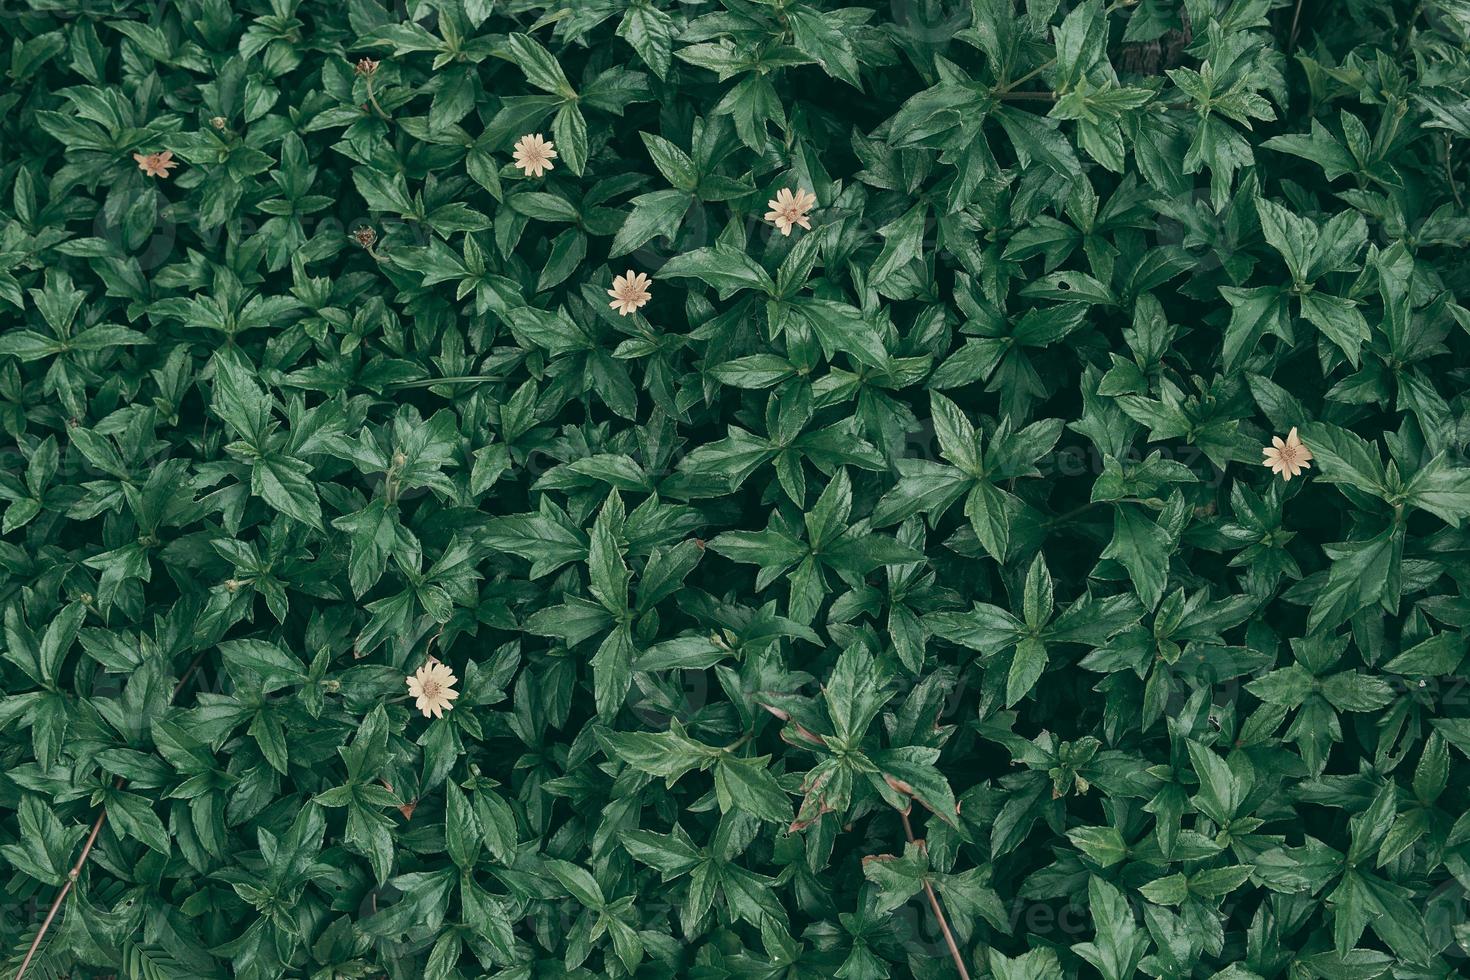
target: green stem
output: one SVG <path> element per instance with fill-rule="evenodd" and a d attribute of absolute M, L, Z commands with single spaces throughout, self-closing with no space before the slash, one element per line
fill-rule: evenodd
<path fill-rule="evenodd" d="M 1056 64 L 1056 58 L 1052 58 L 1028 72 L 1019 78 L 999 88 L 994 93 L 998 98 L 1003 93 L 1009 92 L 1040 74 L 1040 73 Z"/>
<path fill-rule="evenodd" d="M 365 75 L 366 81 L 367 93 L 370 104 L 378 116 L 385 121 L 391 121 L 391 117 L 383 110 L 376 99 L 372 75 Z"/>
<path fill-rule="evenodd" d="M 1047 526 L 1055 526 L 1067 522 L 1076 516 L 1085 512 L 1097 506 L 1103 502 L 1097 501 L 1090 501 L 1056 516 L 1055 515 L 1047 520 Z"/>
<path fill-rule="evenodd" d="M 746 731 L 740 738 L 728 745 L 723 747 L 723 751 L 728 752 L 733 752 L 751 740 L 753 736 L 753 731 Z"/>

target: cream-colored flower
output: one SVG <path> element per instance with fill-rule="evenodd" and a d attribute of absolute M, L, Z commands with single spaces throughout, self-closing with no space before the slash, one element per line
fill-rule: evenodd
<path fill-rule="evenodd" d="M 540 177 L 547 171 L 554 169 L 552 162 L 558 155 L 552 142 L 545 140 L 541 134 L 527 134 L 514 144 L 513 163 L 528 176 Z"/>
<path fill-rule="evenodd" d="M 765 220 L 774 224 L 784 236 L 789 236 L 793 227 L 797 225 L 810 231 L 809 213 L 816 203 L 815 195 L 802 189 L 793 190 L 782 188 L 777 193 L 775 199 L 768 201 L 768 205 L 772 210 L 766 213 Z"/>
<path fill-rule="evenodd" d="M 412 675 L 405 678 L 409 694 L 416 699 L 416 706 L 424 716 L 442 717 L 443 711 L 453 707 L 452 703 L 460 694 L 452 688 L 457 679 L 449 667 L 436 659 L 431 658 Z"/>
<path fill-rule="evenodd" d="M 645 305 L 651 298 L 650 286 L 651 280 L 649 276 L 629 270 L 625 275 L 614 277 L 613 288 L 607 291 L 613 299 L 610 306 L 622 315 L 628 315 Z"/>
<path fill-rule="evenodd" d="M 355 72 L 362 76 L 371 76 L 375 74 L 380 65 L 379 61 L 367 57 L 363 57 L 355 64 Z"/>
<path fill-rule="evenodd" d="M 172 152 L 166 150 L 158 153 L 146 154 L 134 153 L 133 157 L 145 174 L 151 177 L 168 178 L 170 169 L 178 166 L 178 162 L 172 159 Z"/>
<path fill-rule="evenodd" d="M 1273 446 L 1263 448 L 1263 464 L 1271 469 L 1273 473 L 1282 475 L 1284 480 L 1288 481 L 1310 467 L 1309 461 L 1313 458 L 1311 451 L 1300 441 L 1297 428 L 1293 426 L 1285 440 L 1278 436 L 1272 437 Z"/>

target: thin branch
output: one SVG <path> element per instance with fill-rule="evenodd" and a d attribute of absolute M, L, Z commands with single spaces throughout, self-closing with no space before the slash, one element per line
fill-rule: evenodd
<path fill-rule="evenodd" d="M 104 806 L 98 812 L 79 857 L 69 872 L 66 880 L 50 906 L 48 912 L 15 976 L 15 980 L 22 980 L 57 915 L 64 900 L 79 878 L 80 874 L 94 847 L 106 818 L 106 811 Z M 205 652 L 200 652 L 177 683 L 169 699 L 171 703 L 195 672 L 205 656 Z M 121 788 L 124 784 L 122 777 L 117 777 L 114 784 L 115 788 Z"/>
<path fill-rule="evenodd" d="M 964 961 L 933 887 L 926 877 L 923 886 L 961 980 L 971 980 Z M 922 849 L 925 845 L 921 842 L 917 842 L 913 833 L 907 811 L 899 811 L 907 840 L 911 843 L 917 843 Z"/>
<path fill-rule="evenodd" d="M 1298 38 L 1299 20 L 1303 4 L 1303 0 L 1297 0 L 1293 14 L 1289 36 L 1288 45 L 1288 51 L 1294 51 Z"/>
<path fill-rule="evenodd" d="M 51 905 L 47 915 L 36 935 L 16 975 L 16 980 L 20 980 L 25 974 L 58 912 L 63 901 L 80 875 L 82 869 L 92 850 L 106 817 L 106 812 L 104 807 L 98 813 L 81 853 L 56 897 Z"/>
<path fill-rule="evenodd" d="M 201 652 L 195 658 L 178 681 L 170 697 L 169 702 L 171 704 L 202 663 L 205 653 Z"/>
<path fill-rule="evenodd" d="M 1045 523 L 1049 527 L 1064 523 L 1081 514 L 1103 503 L 1102 501 L 1090 501 L 1060 514 L 1054 515 L 1048 518 Z"/>

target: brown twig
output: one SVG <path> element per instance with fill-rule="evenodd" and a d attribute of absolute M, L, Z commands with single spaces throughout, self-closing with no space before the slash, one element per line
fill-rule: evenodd
<path fill-rule="evenodd" d="M 54 900 L 15 976 L 15 980 L 22 980 L 51 926 L 64 900 L 77 880 L 94 847 L 106 818 L 106 811 L 104 807 L 99 810 L 79 857 L 69 872 L 66 880 Z M 177 683 L 170 699 L 171 703 L 198 668 L 205 654 L 200 652 Z M 116 777 L 114 788 L 121 788 L 124 784 L 122 777 Z"/>
<path fill-rule="evenodd" d="M 33 959 L 58 912 L 61 904 L 78 878 L 99 834 L 106 817 L 105 807 L 99 811 L 81 853 L 52 904 L 16 975 L 16 980 L 21 980 Z"/>
<path fill-rule="evenodd" d="M 169 700 L 170 705 L 178 695 L 186 684 L 197 670 L 206 654 L 202 651 L 194 659 L 176 684 Z"/>
<path fill-rule="evenodd" d="M 1288 51 L 1294 51 L 1298 38 L 1299 20 L 1303 4 L 1303 0 L 1297 0 L 1294 10 L 1291 24 L 1288 42 Z"/>
<path fill-rule="evenodd" d="M 970 980 L 970 976 L 934 889 L 926 877 L 923 886 L 961 980 Z M 922 849 L 925 844 L 916 841 L 912 830 L 907 811 L 899 811 L 906 837 L 910 843 L 918 843 Z"/>

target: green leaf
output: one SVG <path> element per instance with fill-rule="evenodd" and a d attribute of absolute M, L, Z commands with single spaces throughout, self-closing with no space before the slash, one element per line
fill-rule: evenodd
<path fill-rule="evenodd" d="M 721 810 L 727 812 L 733 808 L 745 811 L 763 820 L 774 822 L 784 826 L 792 821 L 792 811 L 789 798 L 767 768 L 768 758 L 744 759 L 725 754 L 721 756 L 715 770 L 715 787 Z"/>
<path fill-rule="evenodd" d="M 618 28 L 618 35 L 627 39 L 644 63 L 661 79 L 666 78 L 671 64 L 672 41 L 676 31 L 673 19 L 668 13 L 649 4 L 635 4 L 629 6 Z"/>
<path fill-rule="evenodd" d="M 570 895 L 585 907 L 591 909 L 602 909 L 606 903 L 601 889 L 590 873 L 583 868 L 564 860 L 550 859 L 545 862 L 546 869 L 560 882 Z"/>
<path fill-rule="evenodd" d="M 1358 365 L 1360 346 L 1370 338 L 1370 331 L 1366 320 L 1352 302 L 1317 291 L 1301 296 L 1301 316 L 1315 325 L 1335 344 L 1341 349 L 1354 366 Z"/>
<path fill-rule="evenodd" d="M 1095 938 L 1089 942 L 1073 944 L 1072 949 L 1094 966 L 1106 980 L 1122 980 L 1133 976 L 1138 964 L 1150 945 L 1146 933 L 1136 925 L 1132 911 L 1123 895 L 1112 885 L 1094 876 L 1088 880 L 1088 906 L 1095 929 Z"/>
<path fill-rule="evenodd" d="M 520 67 L 531 84 L 542 90 L 567 99 L 575 98 L 577 93 L 571 86 L 556 59 L 537 41 L 525 34 L 511 33 L 506 42 L 506 56 Z"/>
<path fill-rule="evenodd" d="M 624 222 L 613 242 L 610 251 L 610 256 L 622 255 L 639 248 L 654 238 L 660 236 L 672 237 L 676 232 L 680 222 L 694 199 L 692 195 L 682 190 L 666 190 L 643 195 L 633 199 L 633 210 Z"/>
<path fill-rule="evenodd" d="M 676 726 L 669 731 L 660 733 L 624 732 L 607 732 L 599 734 L 599 739 L 616 757 L 639 771 L 674 781 L 692 769 L 705 769 L 721 756 L 719 751 L 689 738 Z"/>
<path fill-rule="evenodd" d="M 817 61 L 829 75 L 861 89 L 857 52 L 848 35 L 832 20 L 809 8 L 798 6 L 791 10 L 788 21 L 796 47 Z"/>
<path fill-rule="evenodd" d="M 1221 826 L 1228 824 L 1238 811 L 1250 788 L 1249 781 L 1237 775 L 1228 764 L 1207 748 L 1195 742 L 1189 742 L 1187 746 L 1189 757 L 1199 782 L 1197 795 L 1192 800 L 1195 806 Z"/>
<path fill-rule="evenodd" d="M 1397 599 L 1403 544 L 1403 529 L 1391 527 L 1367 540 L 1344 542 L 1329 549 L 1328 554 L 1332 561 L 1325 581 L 1312 604 L 1308 620 L 1308 630 L 1312 632 L 1333 628 L 1372 604 Z"/>
<path fill-rule="evenodd" d="M 1465 646 L 1462 634 L 1445 632 L 1427 639 L 1402 652 L 1384 664 L 1384 671 L 1411 676 L 1441 676 L 1454 674 L 1464 658 Z"/>
<path fill-rule="evenodd" d="M 1322 478 L 1330 482 L 1350 485 L 1368 492 L 1381 493 L 1385 485 L 1384 470 L 1380 455 L 1375 448 L 1355 433 L 1328 423 L 1308 422 L 1300 427 L 1300 439 L 1312 451 L 1314 464 L 1322 470 Z"/>
<path fill-rule="evenodd" d="M 859 647 L 849 647 L 839 657 L 823 693 L 827 711 L 832 720 L 838 742 L 851 746 L 861 739 L 887 699 L 881 688 L 872 657 Z"/>
<path fill-rule="evenodd" d="M 677 278 L 696 278 L 713 287 L 724 297 L 742 289 L 756 289 L 773 295 L 775 287 L 768 274 L 753 260 L 744 253 L 723 244 L 674 256 L 659 270 L 660 279 Z"/>
<path fill-rule="evenodd" d="M 1134 505 L 1123 504 L 1115 506 L 1113 538 L 1101 556 L 1115 559 L 1124 566 L 1145 607 L 1151 609 L 1158 604 L 1168 580 L 1172 540 L 1168 532 L 1148 517 L 1141 508 Z"/>
<path fill-rule="evenodd" d="M 1404 496 L 1412 506 L 1431 513 L 1455 527 L 1459 527 L 1459 520 L 1470 516 L 1470 467 L 1453 465 L 1442 452 L 1420 467 L 1404 489 Z"/>
<path fill-rule="evenodd" d="M 1245 360 L 1257 352 L 1257 346 L 1264 335 L 1269 333 L 1286 338 L 1292 337 L 1287 321 L 1287 305 L 1284 294 L 1279 288 L 1267 286 L 1248 288 L 1222 286 L 1219 291 L 1232 308 L 1231 317 L 1225 333 L 1222 349 L 1222 363 L 1225 371 L 1230 372 L 1240 368 Z"/>
<path fill-rule="evenodd" d="M 884 368 L 889 360 L 881 329 L 874 325 L 860 310 L 835 301 L 815 299 L 801 299 L 792 302 L 791 308 L 800 315 L 821 344 L 825 355 L 830 358 L 837 352 L 846 353 L 859 363 L 876 368 Z"/>
<path fill-rule="evenodd" d="M 565 164 L 572 174 L 579 176 L 584 172 L 589 151 L 589 141 L 585 118 L 576 103 L 570 102 L 558 108 L 552 124 L 553 139 L 559 155 L 559 160 Z"/>
<path fill-rule="evenodd" d="M 270 455 L 257 460 L 252 469 L 251 492 L 276 510 L 314 528 L 322 527 L 322 516 L 319 498 L 311 478 L 312 468 L 309 463 L 282 455 Z"/>

